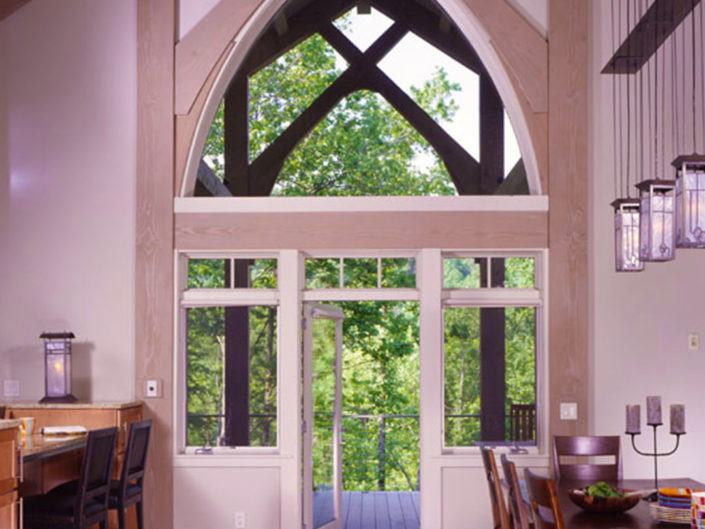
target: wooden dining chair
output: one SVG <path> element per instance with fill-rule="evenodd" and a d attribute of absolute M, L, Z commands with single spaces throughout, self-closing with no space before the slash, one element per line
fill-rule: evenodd
<path fill-rule="evenodd" d="M 117 509 L 119 529 L 125 529 L 125 519 L 126 511 L 129 506 L 135 505 L 138 529 L 143 529 L 143 480 L 146 467 L 146 461 L 149 443 L 152 421 L 150 419 L 131 423 L 125 454 L 125 457 L 119 480 L 112 480 L 108 503 L 110 509 Z"/>
<path fill-rule="evenodd" d="M 586 481 L 595 481 L 599 480 L 612 481 L 620 481 L 622 477 L 622 464 L 620 440 L 619 436 L 553 436 L 553 468 L 555 480 L 564 479 Z M 614 458 L 613 462 L 605 464 L 600 464 L 593 462 L 562 462 L 562 457 L 583 458 L 587 456 L 610 456 Z"/>
<path fill-rule="evenodd" d="M 506 454 L 502 454 L 501 459 L 501 463 L 508 491 L 507 498 L 509 506 L 509 511 L 511 518 L 511 522 L 513 529 L 531 529 L 532 525 L 530 522 L 529 514 L 526 509 L 526 503 L 523 496 L 521 487 L 516 470 L 515 464 L 507 458 Z"/>
<path fill-rule="evenodd" d="M 565 529 L 554 480 L 549 478 L 543 477 L 533 473 L 529 469 L 525 469 L 525 479 L 534 525 L 536 529 Z"/>
<path fill-rule="evenodd" d="M 490 448 L 482 447 L 481 451 L 484 468 L 488 485 L 492 509 L 493 525 L 493 529 L 511 529 L 508 511 L 507 511 L 501 484 L 493 452 Z"/>
<path fill-rule="evenodd" d="M 98 430 L 93 430 L 88 433 L 86 446 L 79 480 L 54 488 L 46 494 L 31 496 L 24 499 L 23 509 L 24 527 L 28 529 L 86 529 L 98 523 L 101 529 L 107 529 L 108 499 L 110 480 L 118 431 L 116 427 Z"/>

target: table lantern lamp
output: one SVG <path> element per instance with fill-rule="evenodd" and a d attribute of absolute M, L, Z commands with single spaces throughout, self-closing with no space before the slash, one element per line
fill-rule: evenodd
<path fill-rule="evenodd" d="M 76 336 L 71 332 L 49 333 L 44 331 L 39 337 L 44 339 L 45 367 L 45 395 L 39 403 L 67 403 L 76 402 L 77 398 L 71 394 L 71 340 Z"/>

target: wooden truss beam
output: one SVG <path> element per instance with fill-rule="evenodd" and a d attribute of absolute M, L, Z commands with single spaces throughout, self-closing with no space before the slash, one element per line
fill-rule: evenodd
<path fill-rule="evenodd" d="M 406 30 L 402 25 L 396 24 L 390 28 L 364 53 L 360 53 L 356 60 L 351 62 L 350 67 L 332 84 L 249 166 L 249 188 L 251 196 L 266 196 L 270 194 L 275 182 L 284 162 L 299 142 L 346 96 L 355 91 L 368 87 L 365 73 L 366 65 L 378 62 L 406 35 Z"/>
<path fill-rule="evenodd" d="M 248 53 L 241 70 L 248 75 L 252 75 L 312 35 L 318 32 L 320 28 L 344 13 L 355 5 L 355 0 L 327 0 L 323 2 L 317 1 L 297 13 L 288 19 L 288 30 L 281 35 L 277 32 L 276 27 L 272 27 L 259 38 Z"/>
<path fill-rule="evenodd" d="M 479 187 L 480 169 L 479 164 L 432 118 L 411 98 L 402 90 L 383 72 L 376 65 L 378 60 L 373 63 L 362 60 L 363 55 L 345 35 L 333 26 L 329 25 L 321 31 L 322 36 L 347 60 L 352 64 L 364 64 L 364 76 L 369 82 L 369 86 L 385 98 L 432 146 L 443 160 L 457 189 L 459 194 L 479 194 Z"/>
<path fill-rule="evenodd" d="M 473 71 L 480 73 L 486 69 L 472 47 L 465 38 L 454 26 L 450 26 L 447 32 L 443 30 L 444 20 L 448 21 L 444 14 L 431 11 L 412 1 L 386 0 L 373 0 L 373 5 L 381 12 L 392 19 L 406 24 L 408 29 L 444 53 Z"/>
<path fill-rule="evenodd" d="M 655 0 L 611 58 L 603 69 L 601 73 L 606 74 L 630 74 L 638 72 L 663 43 L 700 2 L 700 0 Z"/>
<path fill-rule="evenodd" d="M 233 196 L 229 189 L 225 186 L 206 163 L 202 159 L 199 164 L 197 175 L 197 181 L 203 188 L 207 192 L 207 196 L 222 197 L 226 197 Z"/>

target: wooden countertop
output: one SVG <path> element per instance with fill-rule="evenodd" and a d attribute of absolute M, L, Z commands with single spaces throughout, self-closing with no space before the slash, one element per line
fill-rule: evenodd
<path fill-rule="evenodd" d="M 10 429 L 18 427 L 21 425 L 21 421 L 13 419 L 0 419 L 0 430 Z"/>
<path fill-rule="evenodd" d="M 142 405 L 142 401 L 136 400 L 130 401 L 105 401 L 87 402 L 65 403 L 49 403 L 27 402 L 8 402 L 0 405 L 7 410 L 20 409 L 54 409 L 65 410 L 88 409 L 113 409 L 118 410 L 136 407 Z"/>

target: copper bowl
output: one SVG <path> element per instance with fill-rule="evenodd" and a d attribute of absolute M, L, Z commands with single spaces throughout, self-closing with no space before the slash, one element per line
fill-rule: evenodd
<path fill-rule="evenodd" d="M 584 489 L 573 489 L 568 491 L 569 498 L 578 506 L 588 511 L 595 512 L 612 513 L 625 512 L 637 505 L 642 497 L 640 494 L 630 494 L 619 497 L 599 497 L 586 495 Z"/>

